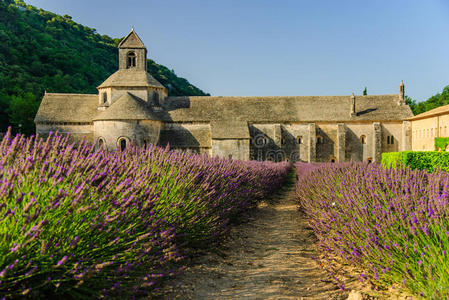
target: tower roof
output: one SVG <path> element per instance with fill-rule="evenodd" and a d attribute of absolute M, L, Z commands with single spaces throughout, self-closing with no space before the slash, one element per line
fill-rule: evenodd
<path fill-rule="evenodd" d="M 142 49 L 146 49 L 146 48 L 142 41 L 134 30 L 134 28 L 132 28 L 132 29 L 124 39 L 119 43 L 118 48 L 134 48 L 134 49 L 138 48 Z"/>
<path fill-rule="evenodd" d="M 115 87 L 151 87 L 166 88 L 161 84 L 157 80 L 144 70 L 137 70 L 134 68 L 129 69 L 121 69 L 117 71 L 107 78 L 98 88 Z"/>
<path fill-rule="evenodd" d="M 158 116 L 154 113 L 150 106 L 144 101 L 128 92 L 123 95 L 108 108 L 104 111 L 97 114 L 93 119 L 94 121 L 97 120 L 159 120 Z"/>

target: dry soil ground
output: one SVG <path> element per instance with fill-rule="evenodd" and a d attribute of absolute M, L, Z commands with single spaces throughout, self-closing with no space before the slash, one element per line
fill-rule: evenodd
<path fill-rule="evenodd" d="M 303 213 L 298 211 L 295 199 L 295 182 L 291 182 L 271 198 L 264 201 L 251 214 L 249 222 L 234 227 L 229 238 L 217 249 L 205 255 L 193 258 L 188 263 L 188 267 L 183 275 L 169 282 L 164 286 L 158 299 L 327 299 L 347 299 L 351 289 L 360 290 L 366 290 L 360 293 L 351 293 L 350 299 L 368 299 L 399 299 L 385 294 L 373 298 L 365 291 L 371 288 L 362 285 L 351 270 L 339 277 L 348 289 L 341 290 L 334 279 L 320 266 L 318 261 L 312 258 L 317 256 L 317 241 Z"/>
<path fill-rule="evenodd" d="M 218 250 L 192 260 L 184 274 L 163 288 L 161 299 L 303 299 L 346 299 L 348 293 L 341 290 L 336 283 L 319 265 L 312 257 L 316 254 L 315 246 L 316 240 L 303 214 L 298 211 L 295 201 L 295 192 L 294 183 L 290 183 L 285 189 L 272 198 L 262 202 L 252 214 L 249 222 L 235 227 L 232 231 L 230 238 Z"/>

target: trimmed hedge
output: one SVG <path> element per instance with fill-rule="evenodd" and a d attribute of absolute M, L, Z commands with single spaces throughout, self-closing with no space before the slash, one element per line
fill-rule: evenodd
<path fill-rule="evenodd" d="M 438 137 L 436 138 L 435 139 L 435 151 L 439 151 L 437 150 L 441 149 L 441 151 L 445 151 L 447 145 L 449 145 L 449 137 Z"/>
<path fill-rule="evenodd" d="M 397 168 L 398 165 L 408 166 L 413 169 L 425 170 L 429 172 L 433 172 L 436 168 L 444 171 L 449 172 L 449 152 L 425 151 L 404 151 L 402 152 L 391 152 L 382 154 L 382 159 L 381 163 L 384 167 L 388 167 Z"/>

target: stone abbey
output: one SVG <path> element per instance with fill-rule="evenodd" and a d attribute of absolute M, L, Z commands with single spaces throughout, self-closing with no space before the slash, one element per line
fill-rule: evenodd
<path fill-rule="evenodd" d="M 45 137 L 50 131 L 71 134 L 71 138 L 75 141 L 85 137 L 91 142 L 110 150 L 123 149 L 130 143 L 142 146 L 152 143 L 164 146 L 168 144 L 173 149 L 244 160 L 281 160 L 317 162 L 342 161 L 380 161 L 382 152 L 411 150 L 412 134 L 409 118 L 413 117 L 412 111 L 405 103 L 404 86 L 401 82 L 398 94 L 361 96 L 352 94 L 347 96 L 229 97 L 202 96 L 198 97 L 170 97 L 166 88 L 147 73 L 147 49 L 133 29 L 119 44 L 119 70 L 106 79 L 98 88 L 98 94 L 66 94 L 46 93 L 35 118 L 36 132 Z"/>

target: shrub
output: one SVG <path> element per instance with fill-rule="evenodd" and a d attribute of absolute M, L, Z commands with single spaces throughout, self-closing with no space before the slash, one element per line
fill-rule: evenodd
<path fill-rule="evenodd" d="M 98 150 L 85 141 L 76 146 L 68 143 L 68 137 L 50 135 L 45 141 L 36 137 L 11 136 L 9 131 L 0 145 L 0 295 L 7 297 L 31 296 L 43 298 L 54 296 L 76 298 L 93 298 L 130 293 L 148 293 L 163 280 L 178 273 L 181 258 L 180 247 L 200 247 L 216 241 L 228 232 L 230 223 L 283 183 L 289 169 L 288 163 L 247 162 L 174 152 L 153 145 L 147 150 L 131 147 L 124 151 L 110 152 Z"/>
<path fill-rule="evenodd" d="M 432 173 L 435 169 L 439 169 L 444 171 L 449 172 L 449 152 L 423 151 L 404 151 L 402 152 L 391 152 L 382 154 L 382 162 L 381 162 L 384 167 L 390 167 L 397 168 L 399 165 L 408 166 L 413 169 L 425 170 Z"/>
<path fill-rule="evenodd" d="M 435 140 L 435 151 L 440 151 L 438 150 L 444 151 L 449 143 L 449 137 L 436 137 Z"/>
<path fill-rule="evenodd" d="M 300 178 L 296 189 L 300 206 L 305 212 L 324 252 L 326 259 L 331 260 L 336 256 L 362 270 L 359 278 L 363 281 L 368 280 L 380 287 L 389 288 L 393 284 L 398 284 L 427 299 L 447 299 L 449 295 L 449 266 L 448 262 L 449 240 L 449 174 L 442 172 L 429 173 L 400 166 L 386 169 L 377 164 L 350 163 L 324 165 Z"/>

